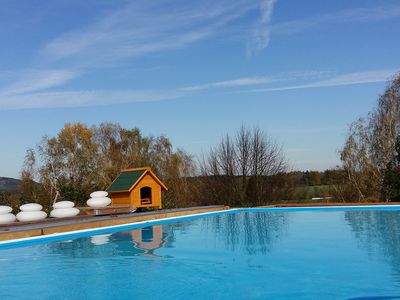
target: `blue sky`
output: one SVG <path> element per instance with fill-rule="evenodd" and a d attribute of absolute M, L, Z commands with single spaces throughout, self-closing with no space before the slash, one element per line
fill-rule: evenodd
<path fill-rule="evenodd" d="M 26 148 L 35 146 L 44 134 L 55 135 L 66 122 L 82 122 L 92 125 L 107 121 L 119 123 L 126 128 L 139 127 L 145 135 L 167 135 L 174 145 L 196 155 L 204 153 L 227 132 L 234 132 L 243 124 L 260 127 L 282 144 L 293 169 L 308 170 L 322 170 L 339 164 L 338 152 L 344 141 L 349 124 L 372 109 L 379 94 L 383 92 L 388 79 L 400 70 L 399 52 L 400 48 L 400 1 L 339 0 L 333 1 L 305 0 L 223 1 L 141 1 L 79 0 L 23 1 L 2 0 L 0 12 L 0 176 L 18 177 Z"/>

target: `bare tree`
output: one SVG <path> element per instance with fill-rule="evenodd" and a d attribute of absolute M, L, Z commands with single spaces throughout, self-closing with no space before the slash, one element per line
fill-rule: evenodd
<path fill-rule="evenodd" d="M 243 178 L 247 177 L 249 175 L 251 167 L 251 155 L 250 151 L 251 149 L 251 131 L 243 125 L 242 125 L 236 135 L 237 161 L 238 166 L 240 174 Z"/>
<path fill-rule="evenodd" d="M 233 205 L 256 205 L 268 202 L 270 188 L 269 186 L 268 177 L 287 171 L 287 164 L 281 147 L 264 133 L 260 128 L 247 129 L 244 125 L 236 132 L 233 138 L 228 134 L 223 138 L 217 147 L 211 148 L 207 157 L 200 162 L 200 167 L 202 175 L 205 181 L 204 186 L 204 190 L 208 197 L 214 199 L 214 203 L 221 203 Z M 206 191 L 212 191 L 207 194 Z"/>
<path fill-rule="evenodd" d="M 217 154 L 219 167 L 221 171 L 222 174 L 230 176 L 234 176 L 236 172 L 236 168 L 237 164 L 236 159 L 236 148 L 230 136 L 228 135 L 227 135 L 221 140 Z"/>

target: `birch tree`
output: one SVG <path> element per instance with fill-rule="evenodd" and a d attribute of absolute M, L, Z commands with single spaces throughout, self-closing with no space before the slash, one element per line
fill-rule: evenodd
<path fill-rule="evenodd" d="M 349 188 L 344 190 L 349 194 L 348 198 L 355 197 L 360 201 L 368 199 L 376 200 L 380 198 L 384 174 L 386 168 L 389 162 L 392 161 L 396 153 L 395 148 L 396 140 L 400 133 L 400 75 L 396 75 L 388 85 L 385 91 L 379 98 L 375 109 L 367 115 L 366 119 L 360 119 L 356 121 L 351 125 L 343 148 L 340 152 L 340 156 Z"/>

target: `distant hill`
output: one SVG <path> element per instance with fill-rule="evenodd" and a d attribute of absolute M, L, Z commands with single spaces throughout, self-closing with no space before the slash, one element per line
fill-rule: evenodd
<path fill-rule="evenodd" d="M 0 177 L 0 191 L 15 191 L 19 189 L 20 181 L 20 180 L 12 178 L 4 177 Z"/>

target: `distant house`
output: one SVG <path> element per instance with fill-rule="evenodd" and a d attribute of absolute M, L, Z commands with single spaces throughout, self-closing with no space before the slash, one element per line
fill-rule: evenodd
<path fill-rule="evenodd" d="M 128 204 L 137 208 L 144 207 L 153 207 L 161 209 L 162 207 L 162 191 L 168 190 L 166 186 L 161 181 L 151 170 L 148 166 L 142 168 L 126 169 L 122 170 L 118 177 L 113 182 L 107 190 L 112 200 L 112 205 L 126 205 Z"/>

